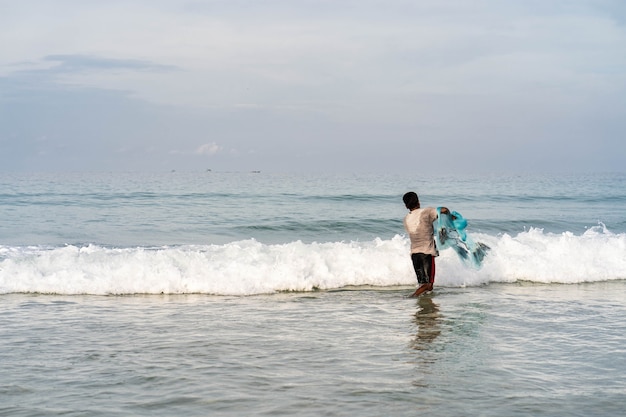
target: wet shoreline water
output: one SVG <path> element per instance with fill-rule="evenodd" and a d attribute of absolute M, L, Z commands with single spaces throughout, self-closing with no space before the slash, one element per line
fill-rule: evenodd
<path fill-rule="evenodd" d="M 498 284 L 469 288 L 441 288 L 418 300 L 405 298 L 411 288 L 364 289 L 275 294 L 246 297 L 221 297 L 201 295 L 113 296 L 3 295 L 0 313 L 0 359 L 5 368 L 0 387 L 4 399 L 0 414 L 13 416 L 80 415 L 268 415 L 413 415 L 418 411 L 444 415 L 543 416 L 576 415 L 617 415 L 626 400 L 626 350 L 625 345 L 626 281 L 572 285 Z"/>

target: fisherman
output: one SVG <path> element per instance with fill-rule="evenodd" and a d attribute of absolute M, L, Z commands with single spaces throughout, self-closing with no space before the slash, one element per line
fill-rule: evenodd
<path fill-rule="evenodd" d="M 437 209 L 432 207 L 420 208 L 420 204 L 418 196 L 415 192 L 407 192 L 403 197 L 404 203 L 409 212 L 404 219 L 404 226 L 409 236 L 411 244 L 411 257 L 414 269 L 417 277 L 418 287 L 410 297 L 417 297 L 427 291 L 432 291 L 435 279 L 435 257 L 439 255 L 435 244 L 433 223 L 438 217 Z M 441 213 L 448 214 L 451 212 L 445 207 L 440 207 Z"/>

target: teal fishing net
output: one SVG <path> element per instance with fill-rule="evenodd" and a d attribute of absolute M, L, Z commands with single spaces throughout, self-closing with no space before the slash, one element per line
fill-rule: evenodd
<path fill-rule="evenodd" d="M 485 257 L 490 248 L 485 244 L 479 242 L 475 242 L 465 230 L 468 224 L 467 220 L 459 213 L 453 210 L 449 214 L 441 212 L 441 207 L 438 208 L 438 218 L 435 222 L 435 238 L 438 250 L 443 250 L 448 248 L 452 248 L 464 263 L 475 268 L 480 268 Z"/>

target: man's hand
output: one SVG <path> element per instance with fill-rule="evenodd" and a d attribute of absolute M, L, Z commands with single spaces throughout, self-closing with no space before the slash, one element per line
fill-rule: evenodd
<path fill-rule="evenodd" d="M 449 209 L 446 207 L 441 207 L 441 213 L 451 215 L 451 217 L 452 220 L 456 220 L 457 217 L 451 214 Z"/>

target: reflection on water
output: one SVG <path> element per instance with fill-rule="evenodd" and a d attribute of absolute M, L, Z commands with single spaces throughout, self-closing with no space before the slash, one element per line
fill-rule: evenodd
<path fill-rule="evenodd" d="M 417 326 L 417 331 L 416 336 L 412 342 L 411 347 L 416 350 L 428 350 L 431 343 L 438 337 L 441 332 L 441 317 L 439 311 L 439 306 L 433 301 L 431 297 L 427 295 L 419 298 L 418 303 L 419 308 L 414 317 L 414 321 Z"/>
<path fill-rule="evenodd" d="M 423 295 L 418 299 L 417 306 L 417 310 L 412 320 L 418 328 L 414 338 L 411 340 L 410 347 L 416 354 L 416 358 L 417 370 L 412 385 L 421 388 L 426 388 L 430 386 L 433 371 L 432 366 L 436 362 L 437 356 L 436 348 L 433 347 L 433 343 L 441 333 L 441 316 L 439 312 L 439 307 L 432 299 L 430 295 Z"/>

